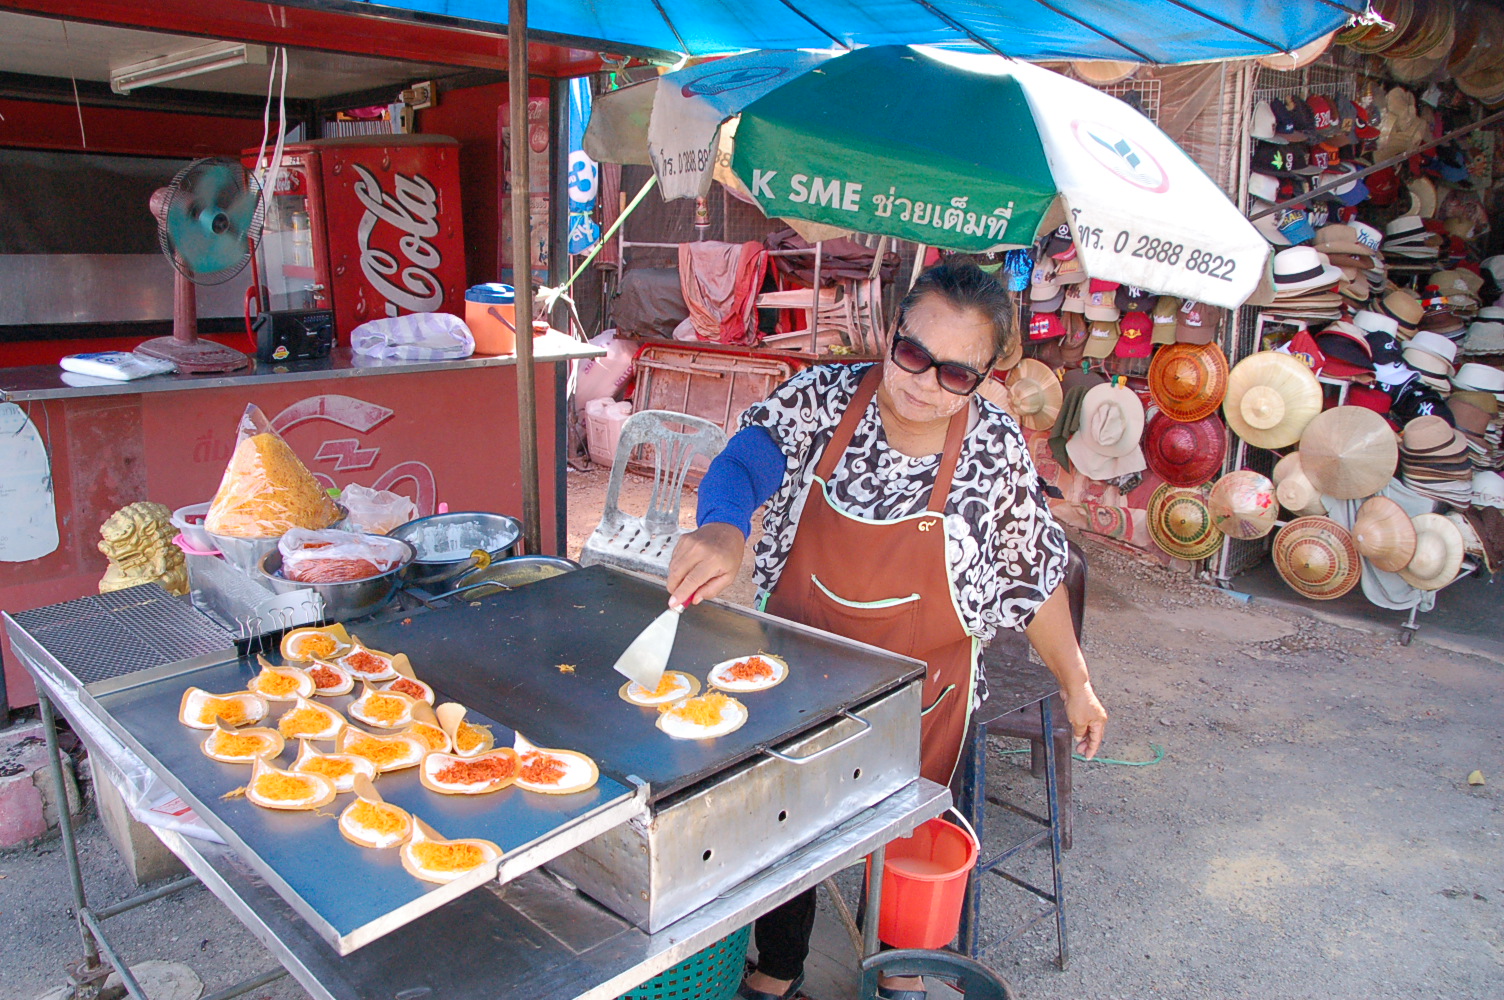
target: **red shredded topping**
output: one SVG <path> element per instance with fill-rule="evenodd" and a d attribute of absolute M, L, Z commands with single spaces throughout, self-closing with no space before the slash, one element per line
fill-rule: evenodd
<path fill-rule="evenodd" d="M 725 672 L 725 676 L 729 679 L 743 682 L 776 678 L 776 671 L 772 664 L 758 656 L 752 656 L 730 668 Z"/>
<path fill-rule="evenodd" d="M 567 770 L 562 761 L 555 757 L 539 752 L 529 752 L 521 757 L 523 765 L 519 776 L 522 780 L 532 784 L 545 785 L 557 784 L 565 777 Z"/>
<path fill-rule="evenodd" d="M 359 650 L 346 657 L 344 662 L 353 670 L 363 673 L 380 673 L 387 669 L 388 665 L 386 660 L 364 650 Z"/>
<path fill-rule="evenodd" d="M 318 689 L 329 689 L 341 686 L 344 679 L 342 675 L 327 666 L 317 665 L 308 671 L 313 678 Z"/>
<path fill-rule="evenodd" d="M 447 784 L 469 784 L 502 780 L 512 777 L 516 770 L 515 760 L 506 756 L 489 756 L 477 759 L 452 762 L 434 775 L 436 781 Z"/>
<path fill-rule="evenodd" d="M 425 700 L 427 693 L 419 683 L 407 677 L 401 677 L 388 686 L 388 690 L 395 691 L 409 696 L 417 700 Z"/>

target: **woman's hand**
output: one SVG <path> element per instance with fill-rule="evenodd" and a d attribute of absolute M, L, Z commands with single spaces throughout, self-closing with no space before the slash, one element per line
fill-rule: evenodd
<path fill-rule="evenodd" d="M 723 523 L 709 523 L 680 538 L 670 560 L 667 578 L 671 606 L 695 603 L 717 596 L 733 583 L 740 568 L 747 540 L 737 527 Z"/>
<path fill-rule="evenodd" d="M 1061 693 L 1076 744 L 1075 751 L 1090 760 L 1097 753 L 1105 733 L 1108 714 L 1096 696 L 1089 679 L 1071 690 L 1062 689 Z"/>

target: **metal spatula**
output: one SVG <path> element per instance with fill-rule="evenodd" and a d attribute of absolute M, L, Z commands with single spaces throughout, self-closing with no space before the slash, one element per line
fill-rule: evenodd
<path fill-rule="evenodd" d="M 660 615 L 639 634 L 621 655 L 614 665 L 614 670 L 651 692 L 658 687 L 674 645 L 678 626 L 684 607 L 680 605 L 671 607 Z"/>

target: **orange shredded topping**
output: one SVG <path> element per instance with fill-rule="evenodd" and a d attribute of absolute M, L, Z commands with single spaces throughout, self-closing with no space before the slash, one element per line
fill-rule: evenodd
<path fill-rule="evenodd" d="M 313 658 L 323 658 L 334 652 L 338 647 L 338 643 L 333 637 L 321 632 L 305 633 L 296 644 L 297 651 L 306 657 Z"/>
<path fill-rule="evenodd" d="M 388 660 L 365 650 L 359 650 L 350 654 L 344 659 L 344 663 L 351 669 L 360 673 L 373 674 L 384 672 L 389 666 Z"/>
<path fill-rule="evenodd" d="M 271 696 L 279 696 L 294 693 L 299 687 L 297 676 L 270 671 L 263 671 L 255 680 L 255 689 L 261 693 Z"/>
<path fill-rule="evenodd" d="M 402 676 L 390 684 L 388 690 L 408 695 L 416 700 L 426 700 L 427 693 L 421 684 L 412 679 Z"/>
<path fill-rule="evenodd" d="M 358 800 L 351 806 L 350 817 L 352 822 L 359 827 L 380 834 L 395 834 L 404 831 L 407 825 L 405 817 L 394 811 L 363 800 Z"/>
<path fill-rule="evenodd" d="M 217 717 L 224 719 L 227 724 L 238 726 L 249 720 L 244 704 L 236 698 L 208 698 L 203 701 L 199 714 L 199 722 L 211 725 Z"/>
<path fill-rule="evenodd" d="M 742 682 L 759 680 L 772 679 L 776 677 L 776 670 L 771 663 L 759 656 L 752 656 L 725 671 L 725 675 L 728 679 Z"/>
<path fill-rule="evenodd" d="M 310 736 L 325 732 L 330 726 L 329 715 L 315 707 L 303 707 L 286 714 L 279 720 L 278 729 L 285 736 L 294 738 Z"/>
<path fill-rule="evenodd" d="M 725 711 L 732 699 L 716 691 L 698 697 L 689 699 L 671 710 L 672 714 L 701 727 L 712 727 L 722 722 Z"/>
<path fill-rule="evenodd" d="M 373 694 L 364 700 L 363 713 L 367 716 L 388 724 L 393 724 L 400 720 L 406 709 L 404 702 L 399 698 L 377 694 Z"/>
<path fill-rule="evenodd" d="M 485 862 L 485 855 L 481 848 L 473 844 L 465 843 L 439 843 L 431 841 L 423 841 L 412 846 L 412 853 L 421 868 L 426 870 L 450 872 L 474 869 Z"/>
<path fill-rule="evenodd" d="M 254 784 L 254 789 L 258 796 L 273 801 L 287 801 L 312 798 L 315 790 L 314 783 L 308 779 L 278 772 L 260 774 Z"/>
<path fill-rule="evenodd" d="M 502 780 L 512 777 L 516 770 L 515 760 L 507 756 L 492 756 L 478 759 L 452 762 L 432 776 L 437 782 L 448 784 L 470 784 Z"/>
<path fill-rule="evenodd" d="M 678 676 L 671 672 L 665 672 L 661 677 L 660 681 L 656 688 L 649 693 L 649 697 L 659 698 L 668 696 L 679 688 Z M 639 690 L 642 685 L 638 685 Z"/>
<path fill-rule="evenodd" d="M 557 784 L 567 775 L 567 768 L 559 758 L 540 752 L 530 752 L 521 756 L 522 768 L 519 776 L 521 780 L 532 784 L 545 785 Z"/>
<path fill-rule="evenodd" d="M 317 756 L 298 766 L 299 770 L 308 773 L 316 773 L 335 781 L 348 776 L 354 772 L 356 766 L 349 760 L 341 757 Z"/>
<path fill-rule="evenodd" d="M 440 728 L 424 723 L 415 723 L 405 733 L 416 738 L 430 750 L 441 751 L 448 747 L 448 737 Z"/>
<path fill-rule="evenodd" d="M 344 752 L 366 758 L 379 768 L 387 767 L 409 758 L 412 748 L 404 742 L 382 740 L 374 737 L 364 736 L 353 741 L 344 748 Z"/>
<path fill-rule="evenodd" d="M 455 741 L 457 749 L 464 751 L 472 750 L 482 745 L 489 734 L 489 730 L 482 726 L 477 726 L 467 723 L 461 723 L 456 733 Z"/>
<path fill-rule="evenodd" d="M 327 689 L 333 689 L 343 686 L 345 678 L 342 674 L 326 665 L 318 664 L 307 671 L 313 679 L 317 688 L 322 690 Z"/>
<path fill-rule="evenodd" d="M 246 735 L 216 731 L 211 748 L 217 754 L 234 757 L 249 757 L 257 755 L 270 749 L 270 739 L 262 734 Z"/>

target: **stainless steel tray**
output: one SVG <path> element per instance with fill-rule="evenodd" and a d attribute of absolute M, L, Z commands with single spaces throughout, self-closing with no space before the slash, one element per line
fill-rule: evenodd
<path fill-rule="evenodd" d="M 129 677 L 106 682 L 107 691 L 83 690 L 84 700 L 93 702 L 105 724 L 148 764 L 285 899 L 335 951 L 345 955 L 490 880 L 485 870 L 442 886 L 420 881 L 403 870 L 396 850 L 366 851 L 343 839 L 333 818 L 352 798 L 344 794 L 318 813 L 266 811 L 242 798 L 222 799 L 224 794 L 246 783 L 248 767 L 218 763 L 202 754 L 199 747 L 206 734 L 176 722 L 181 693 L 190 685 L 216 692 L 241 690 L 258 669 L 244 658 L 207 657 L 145 672 L 135 685 Z M 644 794 L 604 774 L 590 791 L 568 796 L 539 795 L 512 788 L 484 796 L 443 796 L 422 788 L 415 768 L 382 775 L 376 785 L 385 799 L 415 814 L 447 837 L 480 837 L 499 843 L 505 853 L 498 876 L 506 882 L 644 811 Z M 471 720 L 492 725 L 498 745 L 510 745 L 512 732 L 481 713 L 471 712 Z M 319 699 L 342 711 L 351 698 Z M 280 762 L 285 766 L 296 752 L 290 745 Z"/>

